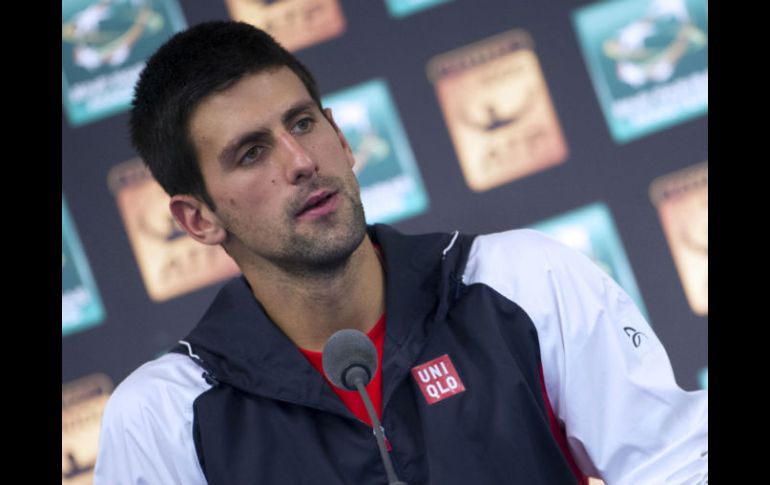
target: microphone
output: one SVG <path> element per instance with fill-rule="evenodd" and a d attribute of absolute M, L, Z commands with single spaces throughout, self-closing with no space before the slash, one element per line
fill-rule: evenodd
<path fill-rule="evenodd" d="M 329 339 L 324 347 L 322 357 L 322 365 L 327 378 L 337 387 L 349 391 L 358 390 L 362 398 L 373 425 L 373 430 L 385 468 L 389 485 L 408 485 L 398 480 L 385 445 L 384 432 L 365 387 L 371 380 L 377 369 L 377 352 L 375 346 L 365 333 L 352 329 L 343 329 L 333 334 Z"/>

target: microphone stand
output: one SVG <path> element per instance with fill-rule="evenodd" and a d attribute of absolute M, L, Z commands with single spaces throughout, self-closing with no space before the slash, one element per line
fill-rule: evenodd
<path fill-rule="evenodd" d="M 373 430 L 380 453 L 385 467 L 388 480 L 388 485 L 408 485 L 407 483 L 399 480 L 396 475 L 385 444 L 385 439 L 383 429 L 376 413 L 373 405 L 366 391 L 363 378 L 356 376 L 354 379 L 354 383 L 362 398 L 373 425 Z"/>

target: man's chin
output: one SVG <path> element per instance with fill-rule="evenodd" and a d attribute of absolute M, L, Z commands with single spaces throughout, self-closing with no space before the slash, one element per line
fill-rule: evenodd
<path fill-rule="evenodd" d="M 323 233 L 310 236 L 297 234 L 291 246 L 293 257 L 287 259 L 280 265 L 291 273 L 334 273 L 338 272 L 346 267 L 351 257 L 364 241 L 366 234 L 365 224 L 356 224 L 333 228 L 321 229 Z"/>
<path fill-rule="evenodd" d="M 347 226 L 344 234 L 334 235 L 332 230 L 327 233 L 328 239 L 324 238 L 320 243 L 314 259 L 323 265 L 340 265 L 347 261 L 352 255 L 361 245 L 366 235 L 365 226 L 360 227 L 355 227 Z"/>

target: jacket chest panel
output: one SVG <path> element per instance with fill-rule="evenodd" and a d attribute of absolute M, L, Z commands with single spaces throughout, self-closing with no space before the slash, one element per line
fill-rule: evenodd
<path fill-rule="evenodd" d="M 516 305 L 481 287 L 472 286 L 453 307 L 445 321 L 429 323 L 428 336 L 415 356 L 404 355 L 398 364 L 409 369 L 447 355 L 465 390 L 430 405 L 412 373 L 398 381 L 383 410 L 382 423 L 392 448 L 391 455 L 398 477 L 412 485 L 494 484 L 518 481 L 530 484 L 572 483 L 574 479 L 550 431 L 539 385 L 537 339 L 530 320 Z M 365 485 L 384 484 L 385 472 L 370 428 L 356 419 L 281 400 L 245 394 L 225 386 L 205 394 L 196 403 L 196 443 L 210 485 L 266 483 L 309 484 L 328 483 Z M 431 376 L 439 378 L 449 376 L 440 365 Z M 387 381 L 389 372 L 385 364 L 383 378 Z"/>
<path fill-rule="evenodd" d="M 435 322 L 419 356 L 412 365 L 421 371 L 410 376 L 385 409 L 383 424 L 393 447 L 393 456 L 412 477 L 408 482 L 422 483 L 429 471 L 430 483 L 440 484 L 467 483 L 510 483 L 514 478 L 528 484 L 572 483 L 574 478 L 551 432 L 539 380 L 539 354 L 537 337 L 531 321 L 521 308 L 481 286 L 472 288 L 453 308 L 445 322 Z M 425 385 L 427 381 L 438 383 L 432 392 L 442 393 L 439 383 L 443 382 L 448 397 L 437 401 L 426 396 Z M 462 383 L 464 391 L 449 395 L 450 377 Z M 429 364 L 430 373 L 425 373 L 425 363 Z"/>
<path fill-rule="evenodd" d="M 385 472 L 370 427 L 354 418 L 346 418 L 303 406 L 260 397 L 248 396 L 228 388 L 222 391 L 205 396 L 196 403 L 197 449 L 203 456 L 204 469 L 210 485 L 268 483 L 305 484 L 333 483 L 346 484 L 380 485 Z"/>

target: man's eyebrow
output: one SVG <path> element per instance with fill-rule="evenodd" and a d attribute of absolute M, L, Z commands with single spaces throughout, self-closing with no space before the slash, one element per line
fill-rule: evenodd
<path fill-rule="evenodd" d="M 245 144 L 255 142 L 268 142 L 273 136 L 267 128 L 263 128 L 245 133 L 240 136 L 226 145 L 220 153 L 218 157 L 220 164 L 225 165 L 230 162 L 239 148 Z M 311 100 L 301 100 L 293 105 L 283 114 L 281 119 L 284 124 L 288 124 L 295 116 L 304 111 L 312 110 L 316 105 L 315 101 Z"/>
<path fill-rule="evenodd" d="M 285 113 L 282 118 L 283 123 L 286 124 L 290 122 L 295 116 L 304 111 L 310 111 L 317 106 L 314 100 L 306 99 L 308 100 L 302 100 L 296 103 L 290 108 Z"/>

